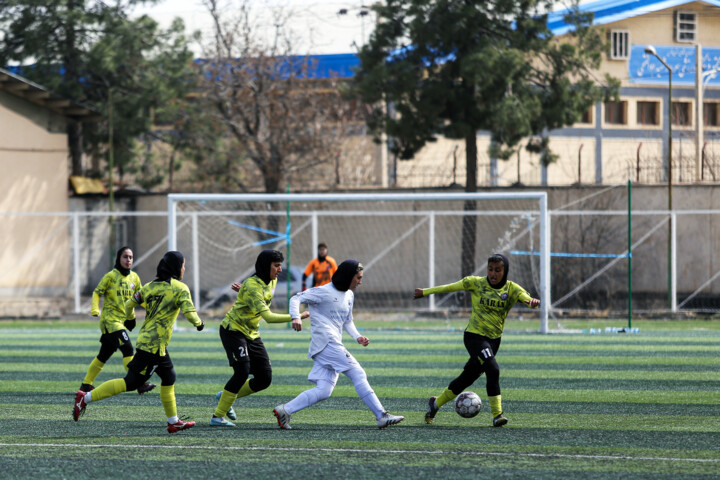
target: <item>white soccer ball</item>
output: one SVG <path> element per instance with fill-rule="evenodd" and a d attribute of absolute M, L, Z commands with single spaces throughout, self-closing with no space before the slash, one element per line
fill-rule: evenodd
<path fill-rule="evenodd" d="M 471 418 L 477 416 L 482 407 L 482 402 L 479 396 L 475 392 L 467 391 L 459 394 L 455 400 L 455 409 L 459 416 L 466 418 Z"/>

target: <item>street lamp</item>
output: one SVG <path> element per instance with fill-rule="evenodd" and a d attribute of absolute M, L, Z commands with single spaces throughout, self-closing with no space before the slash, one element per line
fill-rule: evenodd
<path fill-rule="evenodd" d="M 668 126 L 669 133 L 668 140 L 668 210 L 672 213 L 672 142 L 673 137 L 672 133 L 673 117 L 672 94 L 672 80 L 673 70 L 657 53 L 655 47 L 651 45 L 647 45 L 643 51 L 647 54 L 656 57 L 667 69 L 669 73 L 668 92 L 669 123 Z M 675 310 L 676 297 L 674 293 L 673 282 L 672 253 L 672 214 L 670 213 L 668 233 L 668 294 L 671 311 Z"/>

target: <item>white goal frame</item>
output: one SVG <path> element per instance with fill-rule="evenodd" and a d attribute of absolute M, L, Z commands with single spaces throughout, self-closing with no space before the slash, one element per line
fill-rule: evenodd
<path fill-rule="evenodd" d="M 486 193 L 401 193 L 299 194 L 168 194 L 168 250 L 177 250 L 177 203 L 186 201 L 201 202 L 329 202 L 351 202 L 384 201 L 388 202 L 413 201 L 442 201 L 507 200 L 537 200 L 538 206 L 540 243 L 539 247 L 540 273 L 539 290 L 541 303 L 540 307 L 541 333 L 548 333 L 548 315 L 551 303 L 550 258 L 550 218 L 548 211 L 546 192 L 490 192 Z M 434 271 L 434 243 L 431 238 L 429 252 L 430 271 L 427 286 L 435 286 Z M 200 290 L 198 272 L 194 269 L 192 290 L 196 296 Z M 197 245 L 196 237 L 192 242 Z M 194 229 L 194 237 L 198 231 Z"/>

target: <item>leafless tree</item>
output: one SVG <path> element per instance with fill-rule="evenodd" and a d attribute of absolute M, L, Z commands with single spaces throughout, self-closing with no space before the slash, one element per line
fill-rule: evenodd
<path fill-rule="evenodd" d="M 281 192 L 286 181 L 298 185 L 311 176 L 317 176 L 319 166 L 328 171 L 324 175 L 331 187 L 335 180 L 333 169 L 344 133 L 348 104 L 340 96 L 337 79 L 316 79 L 316 65 L 310 56 L 300 54 L 295 50 L 300 43 L 289 27 L 288 21 L 293 12 L 286 7 L 269 9 L 271 16 L 260 19 L 255 2 L 244 0 L 232 10 L 220 7 L 218 0 L 203 0 L 214 22 L 214 35 L 205 47 L 205 57 L 199 67 L 201 71 L 201 102 L 205 102 L 214 124 L 221 125 L 224 131 L 221 143 L 225 155 L 215 156 L 209 151 L 207 157 L 224 164 L 216 170 L 205 164 L 204 172 L 214 171 L 226 177 L 222 184 L 235 190 L 248 191 L 258 188 L 258 172 L 262 177 L 262 189 L 268 193 Z M 261 29 L 272 21 L 273 28 Z"/>

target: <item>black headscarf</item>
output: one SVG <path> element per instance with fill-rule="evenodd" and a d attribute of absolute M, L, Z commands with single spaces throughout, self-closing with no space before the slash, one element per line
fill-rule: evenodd
<path fill-rule="evenodd" d="M 182 253 L 178 251 L 168 251 L 160 261 L 157 267 L 156 280 L 165 281 L 169 282 L 171 278 L 179 279 L 184 261 L 184 257 Z"/>
<path fill-rule="evenodd" d="M 340 291 L 347 291 L 355 275 L 363 269 L 363 266 L 357 260 L 349 259 L 342 262 L 332 277 L 332 282 L 336 289 Z"/>
<path fill-rule="evenodd" d="M 318 259 L 320 262 L 324 262 L 326 260 L 327 254 L 322 256 L 318 253 Z M 323 243 L 319 243 L 318 246 L 318 251 L 322 248 L 326 249 L 327 251 L 327 244 Z"/>
<path fill-rule="evenodd" d="M 128 246 L 123 246 L 117 251 L 116 256 L 114 267 L 116 269 L 124 276 L 126 276 L 130 273 L 130 269 L 125 269 L 127 268 L 122 267 L 120 261 L 122 254 L 125 250 L 129 250 L 132 251 L 132 249 Z"/>
<path fill-rule="evenodd" d="M 258 256 L 255 265 L 255 275 L 259 277 L 266 284 L 270 284 L 270 268 L 273 263 L 285 261 L 281 252 L 274 250 L 263 250 Z"/>
<path fill-rule="evenodd" d="M 506 284 L 508 276 L 509 268 L 509 259 L 504 255 L 500 253 L 493 253 L 488 259 L 488 263 L 495 263 L 502 262 L 504 265 L 504 273 L 502 278 L 500 282 L 496 285 L 489 284 L 491 287 L 497 289 L 502 288 Z"/>

